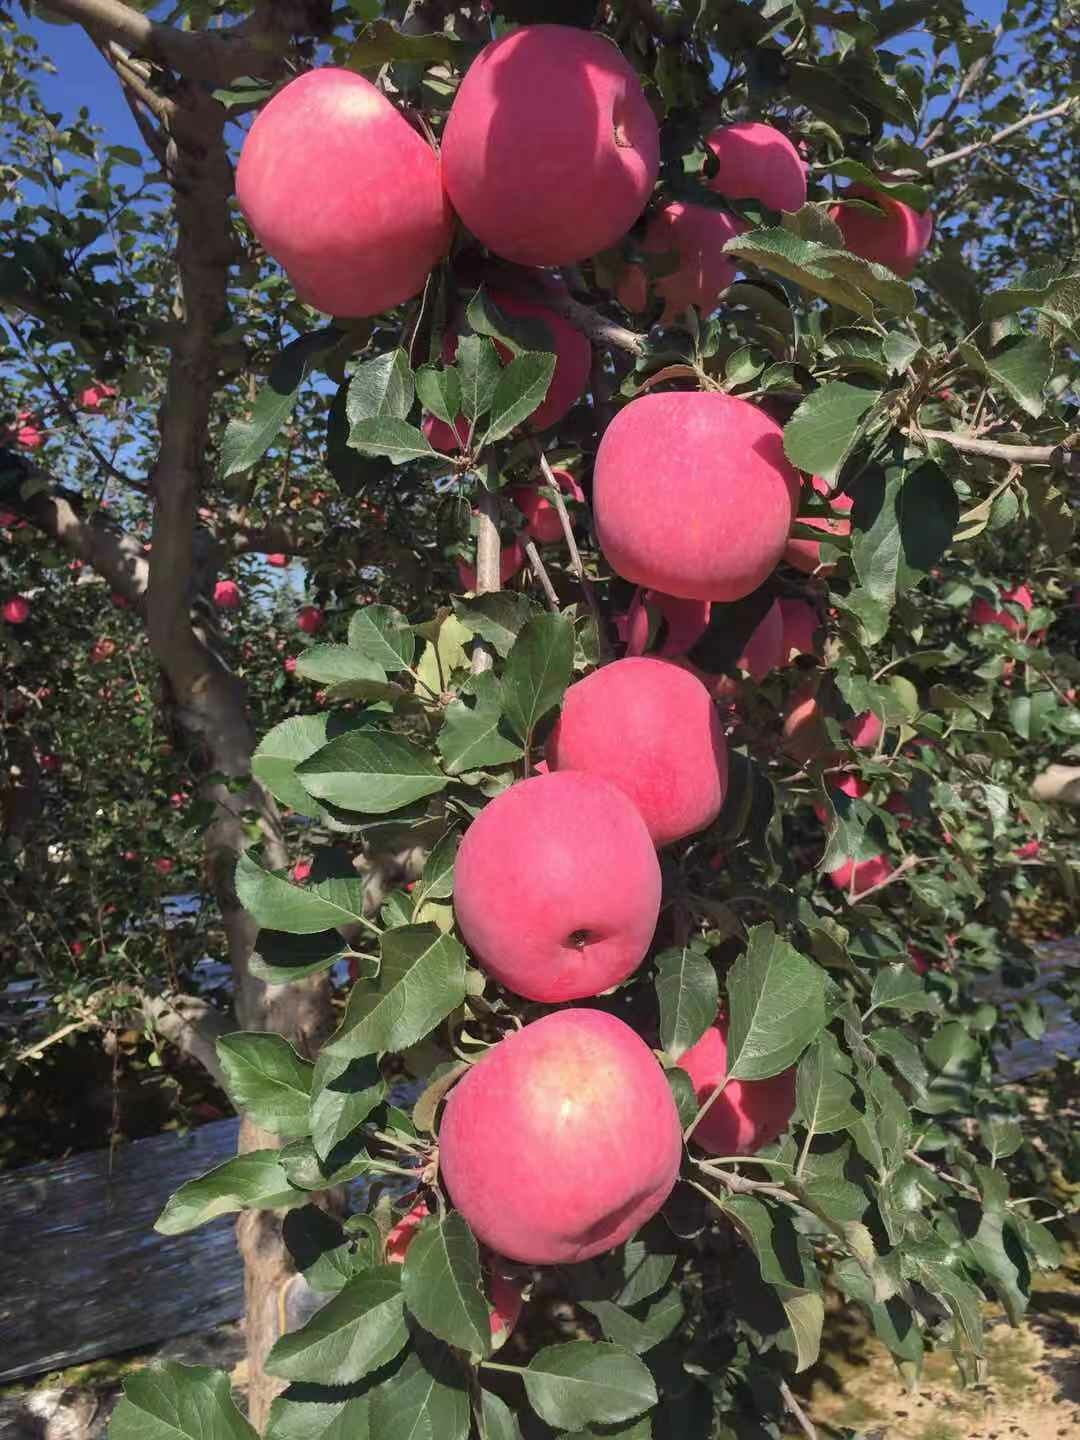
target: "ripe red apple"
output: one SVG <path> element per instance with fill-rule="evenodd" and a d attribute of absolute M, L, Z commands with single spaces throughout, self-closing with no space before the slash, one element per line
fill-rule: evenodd
<path fill-rule="evenodd" d="M 784 561 L 806 574 L 819 573 L 825 575 L 832 573 L 834 565 L 821 566 L 821 542 L 795 537 L 788 540 L 784 553 Z M 852 497 L 842 494 L 837 494 L 829 498 L 830 508 L 839 513 L 835 518 L 815 516 L 799 517 L 799 523 L 838 538 L 847 537 L 851 531 L 851 521 L 848 515 L 853 505 Z M 829 496 L 828 486 L 819 476 L 813 476 L 811 482 L 813 489 L 822 495 Z"/>
<path fill-rule="evenodd" d="M 642 816 L 655 845 L 661 846 L 705 828 L 720 812 L 727 786 L 728 766 L 727 749 L 719 716 L 703 683 L 687 670 L 662 659 L 644 657 L 615 660 L 568 687 L 559 718 L 549 737 L 546 754 L 553 772 L 582 772 L 608 780 L 628 796 Z"/>
<path fill-rule="evenodd" d="M 831 790 L 836 790 L 849 797 L 856 799 L 863 799 L 870 791 L 870 786 L 853 773 L 847 772 L 839 776 L 829 776 L 828 785 Z M 815 803 L 814 812 L 820 823 L 825 824 L 831 820 L 831 812 L 823 805 Z"/>
<path fill-rule="evenodd" d="M 926 975 L 931 967 L 931 962 L 922 950 L 912 944 L 908 944 L 907 951 L 909 962 L 913 970 L 920 976 Z"/>
<path fill-rule="evenodd" d="M 843 727 L 856 749 L 871 750 L 876 748 L 884 728 L 882 720 L 872 711 L 866 711 L 844 722 Z"/>
<path fill-rule="evenodd" d="M 573 264 L 615 244 L 643 210 L 659 170 L 659 130 L 636 73 L 617 48 L 600 35 L 556 24 L 521 27 L 484 48 L 472 63 L 454 98 L 442 141 L 443 175 L 451 203 L 467 227 L 495 254 L 524 265 L 548 266 Z"/>
<path fill-rule="evenodd" d="M 157 858 L 153 863 L 156 870 L 163 875 L 168 875 L 174 869 L 174 861 L 166 857 Z"/>
<path fill-rule="evenodd" d="M 660 1209 L 675 1183 L 683 1154 L 679 1121 L 669 1084 L 652 1052 L 631 1028 L 606 1012 L 580 1009 L 553 1012 L 503 1039 L 450 1091 L 439 1132 L 440 1172 L 452 1200 L 480 1240 L 499 1254 L 528 1264 L 565 1264 L 581 1261 L 620 1245 Z"/>
<path fill-rule="evenodd" d="M 752 1154 L 774 1141 L 786 1130 L 795 1107 L 795 1068 L 791 1067 L 775 1076 L 759 1081 L 730 1081 L 693 1132 L 691 1142 L 711 1154 L 727 1156 Z M 681 1058 L 678 1065 L 691 1077 L 699 1106 L 706 1102 L 727 1073 L 728 1027 L 725 1016 L 720 1016 Z"/>
<path fill-rule="evenodd" d="M 782 557 L 799 495 L 799 477 L 784 455 L 781 426 L 749 402 L 719 392 L 678 392 L 642 395 L 621 409 L 605 432 L 595 461 L 593 503 L 595 524 L 601 548 L 616 573 L 633 582 L 684 599 L 731 601 L 744 597 L 765 580 Z"/>
<path fill-rule="evenodd" d="M 804 766 L 816 759 L 824 759 L 828 742 L 821 710 L 814 693 L 803 689 L 794 692 L 789 699 L 782 728 L 782 749 L 797 764 Z"/>
<path fill-rule="evenodd" d="M 786 662 L 784 647 L 784 627 L 783 614 L 778 601 L 774 600 L 763 618 L 756 627 L 748 639 L 744 653 L 736 662 L 739 668 L 749 673 L 752 679 L 760 683 L 772 670 L 782 667 Z"/>
<path fill-rule="evenodd" d="M 31 610 L 29 601 L 24 596 L 14 596 L 5 601 L 0 612 L 4 621 L 13 625 L 25 623 L 29 618 Z"/>
<path fill-rule="evenodd" d="M 894 868 L 888 856 L 880 855 L 861 862 L 847 861 L 841 866 L 827 873 L 829 880 L 839 890 L 858 897 L 893 874 Z"/>
<path fill-rule="evenodd" d="M 1027 624 L 1003 608 L 995 608 L 993 604 L 984 598 L 977 597 L 970 608 L 969 617 L 971 623 L 984 626 L 991 625 L 1001 626 L 1011 635 L 1015 637 L 1023 634 Z M 1001 592 L 1001 600 L 1020 607 L 1026 615 L 1034 608 L 1034 598 L 1027 584 L 1022 584 Z"/>
<path fill-rule="evenodd" d="M 548 307 L 536 302 L 492 289 L 488 292 L 495 304 L 509 316 L 542 321 L 549 331 L 557 363 L 545 398 L 524 424 L 529 431 L 539 432 L 559 422 L 581 397 L 588 383 L 592 358 L 591 346 L 587 337 Z M 445 454 L 464 448 L 468 438 L 468 421 L 461 415 L 454 428 L 435 416 L 426 416 L 421 427 L 432 446 Z M 457 352 L 458 335 L 449 333 L 443 345 L 444 362 L 452 364 Z M 513 356 L 509 348 L 496 339 L 495 348 L 503 365 L 509 364 Z"/>
<path fill-rule="evenodd" d="M 287 566 L 288 562 L 288 557 L 282 553 L 277 552 L 266 555 L 266 563 L 275 568 L 283 568 Z"/>
<path fill-rule="evenodd" d="M 756 199 L 770 209 L 778 211 L 797 211 L 807 202 L 806 166 L 791 141 L 775 127 L 758 122 L 741 122 L 714 129 L 705 142 L 718 160 L 718 170 L 706 183 L 711 190 L 730 199 Z"/>
<path fill-rule="evenodd" d="M 116 652 L 116 643 L 111 638 L 103 637 L 94 643 L 89 652 L 89 661 L 94 664 L 102 663 L 110 659 Z"/>
<path fill-rule="evenodd" d="M 539 544 L 552 544 L 563 540 L 563 531 L 558 511 L 552 501 L 541 494 L 539 486 L 524 486 L 511 489 L 508 493 L 510 498 L 525 518 L 529 536 Z M 584 494 L 573 475 L 568 470 L 552 468 L 552 474 L 562 492 L 579 502 L 583 502 Z M 550 401 L 551 391 L 545 405 Z"/>
<path fill-rule="evenodd" d="M 783 624 L 783 641 L 784 665 L 789 664 L 794 655 L 802 654 L 818 656 L 820 648 L 814 637 L 821 625 L 818 613 L 810 603 L 796 599 L 782 598 L 779 602 Z"/>
<path fill-rule="evenodd" d="M 420 1199 L 406 1215 L 393 1226 L 387 1235 L 384 1244 L 384 1258 L 387 1263 L 404 1263 L 405 1257 L 419 1227 L 429 1216 L 430 1212 L 426 1201 Z"/>
<path fill-rule="evenodd" d="M 303 73 L 278 92 L 258 114 L 245 140 L 236 174 L 236 196 L 260 243 L 285 268 L 301 300 L 329 314 L 354 317 L 379 314 L 420 293 L 432 268 L 448 251 L 454 220 L 443 187 L 438 156 L 372 83 L 352 71 L 329 67 Z"/>
<path fill-rule="evenodd" d="M 643 591 L 639 586 L 627 612 L 615 620 L 620 637 L 626 645 L 628 656 L 642 655 L 647 648 L 649 633 L 649 607 L 657 609 L 666 625 L 666 631 L 660 647 L 655 653 L 662 658 L 676 658 L 686 654 L 699 640 L 708 626 L 712 603 L 693 600 L 686 600 L 653 590 Z"/>
<path fill-rule="evenodd" d="M 40 422 L 32 411 L 19 411 L 16 416 L 16 426 L 7 432 L 7 438 L 26 449 L 38 449 L 44 444 L 44 434 L 40 427 Z"/>
<path fill-rule="evenodd" d="M 1014 851 L 1014 855 L 1019 859 L 1023 861 L 1030 860 L 1038 858 L 1041 852 L 1041 845 L 1039 839 L 1032 839 L 1018 847 Z"/>
<path fill-rule="evenodd" d="M 115 388 L 102 382 L 96 382 L 90 386 L 84 388 L 79 397 L 79 403 L 82 408 L 88 410 L 97 410 L 108 400 L 116 397 L 117 392 Z"/>
<path fill-rule="evenodd" d="M 843 204 L 830 207 L 830 215 L 842 231 L 846 248 L 854 254 L 884 266 L 903 278 L 909 277 L 931 242 L 933 234 L 933 216 L 928 212 L 921 215 L 909 206 L 868 185 L 852 184 L 843 191 L 842 198 L 864 200 L 880 208 L 876 211 Z"/>
<path fill-rule="evenodd" d="M 231 610 L 239 608 L 241 604 L 241 592 L 236 582 L 229 580 L 221 580 L 216 583 L 213 592 L 213 601 L 218 610 Z"/>
<path fill-rule="evenodd" d="M 898 822 L 898 828 L 902 830 L 910 829 L 913 822 L 913 814 L 911 805 L 906 796 L 898 792 L 893 792 L 887 797 L 883 807 L 886 811 L 899 817 Z"/>
<path fill-rule="evenodd" d="M 297 664 L 297 657 L 286 657 L 283 661 L 283 668 L 287 674 L 294 674 Z"/>
<path fill-rule="evenodd" d="M 304 605 L 297 611 L 297 626 L 304 633 L 312 635 L 321 630 L 325 622 L 324 612 L 319 607 L 312 605 Z"/>
<path fill-rule="evenodd" d="M 641 247 L 646 254 L 675 255 L 679 267 L 655 280 L 655 290 L 665 301 L 663 319 L 667 324 L 691 306 L 696 306 L 705 314 L 715 309 L 721 293 L 732 284 L 738 264 L 737 259 L 724 253 L 724 246 L 728 240 L 750 228 L 746 222 L 727 212 L 673 200 L 656 213 L 647 226 Z M 641 311 L 647 303 L 647 277 L 644 267 L 635 264 L 625 267 L 616 288 L 617 299 L 630 311 Z"/>
<path fill-rule="evenodd" d="M 57 773 L 60 771 L 62 764 L 60 757 L 52 752 L 41 755 L 39 764 L 42 770 L 46 773 Z"/>
<path fill-rule="evenodd" d="M 296 884 L 304 883 L 311 875 L 313 866 L 312 860 L 298 860 L 294 865 L 291 872 L 291 878 Z"/>
<path fill-rule="evenodd" d="M 525 998 L 553 1003 L 595 995 L 621 982 L 641 963 L 652 939 L 659 912 L 661 885 L 659 865 L 646 825 L 626 794 L 598 775 L 568 772 L 542 775 L 515 784 L 489 803 L 465 833 L 455 867 L 454 906 L 461 932 L 482 968 L 513 992 Z"/>
<path fill-rule="evenodd" d="M 525 551 L 520 539 L 516 538 L 511 544 L 502 548 L 500 552 L 500 584 L 504 585 L 521 569 L 525 562 Z M 457 567 L 459 581 L 462 591 L 475 592 L 477 585 L 477 577 L 475 568 L 460 560 Z"/>

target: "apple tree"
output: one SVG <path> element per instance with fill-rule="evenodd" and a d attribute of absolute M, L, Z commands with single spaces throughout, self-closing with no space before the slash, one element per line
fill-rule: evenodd
<path fill-rule="evenodd" d="M 1074 746 L 1078 316 L 1076 99 L 1065 76 L 1076 24 L 1043 5 L 1008 7 L 995 27 L 949 6 L 578 5 L 234 6 L 215 25 L 192 3 L 160 22 L 113 0 L 53 0 L 49 13 L 81 24 L 116 73 L 153 163 L 145 195 L 112 196 L 146 244 L 110 239 L 107 206 L 80 265 L 62 206 L 29 203 L 3 287 L 26 357 L 62 412 L 81 381 L 132 393 L 135 436 L 85 460 L 25 444 L 38 410 L 18 400 L 0 497 L 16 518 L 136 597 L 171 709 L 199 756 L 209 865 L 237 975 L 237 1031 L 216 1047 L 225 1086 L 245 1118 L 241 1155 L 176 1192 L 157 1224 L 169 1234 L 236 1211 L 249 1268 L 250 1425 L 267 1436 L 766 1435 L 813 1427 L 791 1384 L 819 1356 L 827 1288 L 861 1310 L 906 1375 L 938 1344 L 978 1376 L 985 1298 L 1019 1321 L 1035 1271 L 1057 1263 L 1047 1204 L 1011 1189 L 1025 1136 L 996 1069 L 1013 1038 L 1039 1030 L 1035 960 L 1007 930 L 1034 874 L 1075 895 L 1075 821 L 1029 794 L 1036 772 Z M 207 618 L 226 556 L 301 553 L 330 620 L 285 681 L 261 686 L 257 743 L 241 680 Z M 116 1435 L 249 1434 L 221 1374 L 171 1365 L 132 1380 L 113 1423 Z M 142 467 L 124 502 L 153 523 L 146 558 L 91 488 L 120 458 Z M 113 158 L 93 147 L 74 190 L 92 201 Z M 330 1014 L 327 976 L 344 959 L 354 979 L 342 1015 Z M 57 123 L 21 128 L 53 176 Z M 372 905 L 372 857 L 406 857 Z M 13 41 L 11 72 L 31 85 L 33 63 Z"/>

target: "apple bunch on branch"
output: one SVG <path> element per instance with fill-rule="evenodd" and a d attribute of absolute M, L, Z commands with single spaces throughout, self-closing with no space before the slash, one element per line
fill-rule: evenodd
<path fill-rule="evenodd" d="M 841 149 L 851 124 L 792 66 L 794 123 L 727 114 L 722 91 L 696 106 L 652 57 L 669 53 L 677 17 L 642 6 L 655 47 L 626 44 L 626 30 L 522 25 L 484 44 L 373 25 L 347 68 L 314 68 L 288 81 L 261 108 L 241 149 L 236 196 L 256 238 L 327 325 L 294 339 L 251 413 L 222 438 L 226 474 L 256 467 L 306 375 L 332 377 L 327 445 L 357 484 L 389 497 L 402 474 L 427 484 L 437 519 L 426 613 L 371 603 L 301 654 L 294 674 L 323 688 L 327 706 L 272 728 L 253 758 L 256 778 L 328 837 L 302 881 L 242 856 L 235 889 L 259 927 L 255 973 L 277 986 L 349 961 L 354 980 L 337 1031 L 313 1059 L 271 1034 L 233 1034 L 218 1049 L 233 1101 L 278 1141 L 183 1186 L 157 1223 L 168 1234 L 242 1208 L 285 1210 L 285 1237 L 318 1307 L 271 1350 L 266 1369 L 283 1383 L 266 1434 L 477 1437 L 732 1434 L 751 1416 L 771 1435 L 785 1412 L 813 1433 L 789 1382 L 819 1354 L 827 1283 L 861 1308 L 900 1364 L 914 1368 L 935 1341 L 977 1358 L 984 1293 L 1020 1317 L 1032 1269 L 1055 1264 L 1055 1242 L 1002 1172 L 1020 1133 L 993 1090 L 992 1045 L 1014 1021 L 977 1012 L 935 935 L 941 913 L 961 932 L 985 900 L 975 846 L 948 852 L 941 755 L 962 731 L 973 783 L 989 788 L 1007 740 L 980 734 L 986 687 L 1013 659 L 1034 681 L 1007 702 L 1014 730 L 1076 736 L 1076 713 L 1038 681 L 1050 597 L 973 578 L 915 626 L 912 596 L 993 525 L 1003 494 L 1059 550 L 1072 544 L 1058 512 L 1079 452 L 1044 400 L 1052 376 L 1075 371 L 1076 335 L 1062 300 L 1080 281 L 1065 270 L 991 293 L 975 339 L 935 340 L 908 281 L 935 238 L 924 164 L 877 169 Z M 220 1377 L 174 1368 L 131 1383 L 114 1427 L 133 1436 L 154 1405 L 202 1404 L 236 1435 Z M 421 849 L 420 877 L 368 913 L 356 846 Z M 996 397 L 994 439 L 954 423 L 945 394 L 966 385 Z M 865 91 L 895 124 L 907 101 L 867 52 Z M 315 1198 L 361 1181 L 367 1209 L 343 1220 Z M 1031 337 L 991 329 L 1031 308 L 1056 317 Z M 424 105 L 398 104 L 397 69 Z"/>

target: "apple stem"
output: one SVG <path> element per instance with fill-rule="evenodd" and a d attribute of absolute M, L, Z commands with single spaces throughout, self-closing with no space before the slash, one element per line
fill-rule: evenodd
<path fill-rule="evenodd" d="M 571 568 L 578 580 L 590 612 L 597 628 L 599 649 L 602 663 L 612 658 L 603 622 L 590 581 L 586 575 L 560 486 L 553 473 L 547 458 L 538 442 L 535 448 L 545 483 L 552 492 L 552 500 L 558 515 L 570 556 Z"/>

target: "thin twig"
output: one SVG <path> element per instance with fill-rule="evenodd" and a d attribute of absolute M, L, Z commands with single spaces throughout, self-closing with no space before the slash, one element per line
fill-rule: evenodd
<path fill-rule="evenodd" d="M 968 433 L 917 428 L 908 432 L 913 437 L 943 442 L 958 450 L 1005 461 L 1012 464 L 1027 464 L 1060 468 L 1073 475 L 1080 476 L 1080 450 L 1067 449 L 1063 446 L 1045 446 L 1013 445 L 982 439 Z"/>
<path fill-rule="evenodd" d="M 864 900 L 869 896 L 889 886 L 922 863 L 928 863 L 929 857 L 908 856 L 885 878 L 856 895 L 851 895 L 847 897 L 852 904 L 858 903 Z"/>
<path fill-rule="evenodd" d="M 780 1393 L 789 1412 L 802 1430 L 808 1440 L 817 1440 L 817 1433 L 816 1429 L 797 1401 L 786 1381 L 781 1380 L 779 1384 Z"/>
<path fill-rule="evenodd" d="M 497 592 L 501 587 L 500 566 L 501 560 L 498 521 L 498 495 L 493 489 L 481 487 L 477 500 L 476 591 L 478 595 Z M 471 668 L 474 675 L 494 668 L 494 650 L 484 641 L 477 637 L 473 645 Z M 496 462 L 491 461 L 489 470 Z"/>
<path fill-rule="evenodd" d="M 930 159 L 927 163 L 927 169 L 932 170 L 954 163 L 984 149 L 1000 144 L 1014 134 L 1037 123 L 1050 120 L 1068 113 L 1077 101 L 1077 97 L 1073 96 L 1053 107 L 1039 112 L 1033 112 L 995 133 L 984 140 L 971 143 L 947 154 Z"/>
<path fill-rule="evenodd" d="M 965 72 L 941 115 L 931 128 L 924 140 L 921 148 L 925 149 L 932 145 L 945 130 L 959 106 L 983 74 L 993 58 L 997 44 L 1003 33 L 1004 25 L 1000 22 L 995 29 L 990 49 L 983 55 L 977 58 Z"/>
<path fill-rule="evenodd" d="M 524 549 L 535 576 L 543 589 L 550 611 L 559 612 L 559 600 L 538 550 L 535 541 L 530 538 L 525 544 Z"/>
<path fill-rule="evenodd" d="M 536 441 L 535 448 L 545 483 L 551 490 L 553 503 L 558 514 L 570 557 L 571 567 L 580 584 L 584 598 L 597 629 L 599 651 L 602 660 L 611 659 L 611 654 L 601 613 L 589 579 L 586 574 L 561 489 L 540 444 Z"/>

